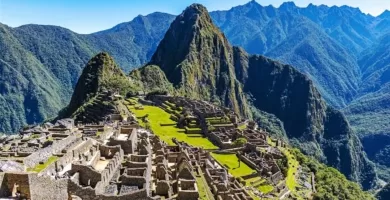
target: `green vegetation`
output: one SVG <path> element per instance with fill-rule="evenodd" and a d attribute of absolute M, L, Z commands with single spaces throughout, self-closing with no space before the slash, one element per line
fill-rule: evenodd
<path fill-rule="evenodd" d="M 150 127 L 153 132 L 157 135 L 164 141 L 171 145 L 175 145 L 174 144 L 171 139 L 175 138 L 179 141 L 183 141 L 193 146 L 197 147 L 201 147 L 205 149 L 217 149 L 218 147 L 211 143 L 207 138 L 203 137 L 191 137 L 184 133 L 185 129 L 180 129 L 175 126 L 161 126 L 161 124 L 169 124 L 176 123 L 170 119 L 170 114 L 166 112 L 162 109 L 158 107 L 154 106 L 142 106 L 145 108 L 142 110 L 137 110 L 132 106 L 128 106 L 131 112 L 133 112 L 138 118 L 143 116 L 148 115 L 148 119 L 150 123 Z M 140 119 L 139 122 L 143 126 L 144 124 Z"/>
<path fill-rule="evenodd" d="M 254 172 L 256 172 L 255 170 L 251 168 L 243 162 L 242 161 L 239 165 L 239 158 L 235 155 L 237 154 L 221 154 L 211 153 L 212 157 L 218 161 L 220 163 L 225 166 L 226 165 L 228 169 L 229 173 L 230 173 L 235 177 L 239 177 L 251 174 Z"/>
<path fill-rule="evenodd" d="M 260 185 L 257 189 L 263 193 L 267 194 L 273 191 L 274 187 L 271 185 L 263 184 L 265 185 Z"/>
<path fill-rule="evenodd" d="M 55 117 L 60 109 L 69 102 L 77 79 L 80 75 L 84 66 L 91 57 L 103 50 L 111 53 L 126 72 L 148 61 L 152 52 L 164 35 L 175 16 L 162 13 L 154 13 L 149 15 L 136 17 L 133 21 L 124 23 L 112 29 L 106 30 L 97 34 L 79 34 L 58 26 L 36 25 L 26 25 L 15 28 L 0 24 L 0 44 L 2 51 L 0 57 L 1 81 L 6 89 L 0 99 L 1 110 L 0 117 L 0 132 L 14 133 L 26 124 L 37 124 L 48 118 Z"/>
<path fill-rule="evenodd" d="M 200 177 L 196 177 L 196 182 L 198 187 L 199 195 L 199 199 L 202 200 L 210 200 L 213 196 L 208 186 L 206 181 L 203 176 L 202 174 Z"/>
<path fill-rule="evenodd" d="M 84 113 L 86 107 L 96 103 L 101 104 L 108 106 L 113 103 L 111 102 L 102 101 L 97 97 L 104 91 L 120 92 L 118 93 L 125 97 L 130 91 L 136 91 L 138 87 L 131 83 L 111 56 L 106 53 L 100 53 L 95 56 L 88 62 L 81 75 L 77 83 L 69 105 L 66 108 L 62 110 L 59 117 L 67 117 L 81 115 Z"/>
<path fill-rule="evenodd" d="M 245 124 L 242 125 L 237 128 L 240 130 L 245 130 L 247 127 L 247 125 Z"/>
<path fill-rule="evenodd" d="M 245 145 L 247 143 L 247 139 L 245 138 L 240 138 L 236 139 L 233 143 L 234 145 L 239 147 Z"/>
<path fill-rule="evenodd" d="M 358 184 L 347 180 L 345 176 L 335 169 L 324 165 L 315 160 L 304 155 L 297 149 L 291 149 L 290 152 L 297 160 L 300 164 L 305 170 L 313 172 L 315 174 L 316 186 L 317 193 L 315 194 L 313 199 L 318 200 L 348 200 L 353 199 L 366 200 L 370 200 L 374 199 L 372 195 L 366 192 L 362 191 Z"/>
<path fill-rule="evenodd" d="M 34 134 L 30 136 L 31 139 L 35 139 L 40 137 L 42 135 L 38 134 Z"/>
<path fill-rule="evenodd" d="M 36 172 L 38 173 L 45 169 L 51 164 L 58 160 L 58 157 L 56 156 L 53 156 L 49 157 L 47 161 L 45 163 L 36 165 L 34 168 L 28 168 L 27 171 L 32 172 Z"/>
<path fill-rule="evenodd" d="M 296 160 L 294 155 L 290 153 L 289 149 L 286 149 L 282 148 L 281 150 L 286 157 L 287 157 L 288 165 L 288 169 L 287 173 L 286 184 L 289 189 L 294 192 L 295 191 L 298 184 L 296 180 L 296 176 L 297 170 L 299 166 L 299 162 Z"/>
<path fill-rule="evenodd" d="M 307 153 L 333 161 L 332 165 L 341 169 L 344 174 L 361 183 L 374 183 L 375 175 L 374 168 L 366 158 L 361 146 L 342 114 L 327 107 L 319 92 L 333 105 L 342 107 L 356 96 L 362 96 L 367 92 L 372 92 L 371 87 L 357 95 L 357 91 L 363 80 L 359 80 L 361 74 L 371 80 L 375 88 L 381 88 L 380 95 L 374 97 L 376 110 L 388 105 L 385 88 L 380 87 L 387 83 L 387 65 L 373 66 L 368 63 L 362 63 L 361 70 L 357 65 L 357 53 L 370 46 L 377 38 L 370 35 L 380 36 L 386 31 L 379 27 L 372 27 L 373 21 L 378 19 L 356 13 L 359 20 L 354 19 L 347 8 L 338 8 L 342 24 L 336 23 L 327 24 L 327 32 L 319 22 L 331 20 L 334 15 L 325 10 L 320 20 L 314 14 L 314 20 L 305 16 L 308 12 L 294 12 L 289 19 L 291 23 L 277 24 L 275 29 L 285 31 L 283 40 L 270 40 L 253 47 L 251 40 L 237 40 L 248 33 L 244 31 L 239 34 L 233 33 L 228 30 L 250 30 L 241 27 L 258 27 L 260 31 L 254 33 L 274 38 L 274 35 L 263 34 L 263 30 L 269 30 L 254 22 L 249 9 L 231 11 L 232 16 L 240 14 L 252 20 L 244 20 L 240 17 L 233 18 L 245 23 L 229 23 L 223 26 L 229 39 L 255 53 L 259 52 L 294 65 L 300 70 L 305 72 L 307 76 L 290 67 L 259 56 L 250 56 L 241 49 L 231 47 L 208 15 L 206 9 L 198 5 L 188 8 L 189 12 L 197 14 L 196 23 L 181 23 L 193 20 L 186 15 L 179 16 L 174 22 L 150 63 L 154 64 L 135 71 L 132 75 L 136 88 L 152 91 L 165 88 L 174 94 L 221 103 L 225 106 L 229 106 L 242 116 L 256 115 L 247 108 L 251 99 L 254 108 L 274 114 L 279 119 L 274 121 L 262 116 L 254 116 L 254 119 L 267 121 L 272 130 L 286 133 L 292 141 Z M 104 49 L 116 55 L 123 66 L 135 66 L 148 60 L 146 54 L 164 34 L 172 17 L 160 16 L 162 20 L 149 20 L 153 26 L 144 27 L 149 34 L 145 35 L 140 33 L 142 40 L 134 44 L 133 25 L 125 24 L 98 34 L 81 36 L 59 27 L 29 25 L 13 29 L 0 24 L 1 37 L 0 41 L 5 50 L 0 57 L 0 64 L 6 96 L 0 99 L 0 105 L 8 105 L 0 115 L 0 128 L 8 132 L 16 130 L 24 124 L 39 122 L 53 114 L 68 100 L 76 78 L 80 73 L 82 64 L 100 49 Z M 94 87 L 83 87 L 73 96 L 85 96 L 75 100 L 70 112 L 74 111 L 94 96 L 93 92 L 88 91 L 86 96 L 77 93 Z M 386 128 L 385 114 L 381 113 L 381 121 L 374 125 L 375 132 Z M 295 5 L 287 4 L 276 10 L 279 14 L 273 19 L 278 20 L 288 8 L 295 8 Z M 361 62 L 386 63 L 385 57 L 380 59 L 368 57 L 363 57 Z M 104 81 L 108 87 L 115 87 L 122 84 L 124 79 L 118 80 L 114 77 L 111 81 Z M 225 24 L 224 12 L 218 12 L 214 20 L 220 24 Z M 386 159 L 386 147 L 373 157 L 381 160 Z M 366 120 L 368 115 L 363 115 L 358 119 L 365 129 L 371 124 L 360 120 Z M 313 136 L 323 143 L 308 142 Z M 93 74 L 88 74 L 84 80 L 94 79 Z M 354 33 L 346 40 L 338 35 L 348 35 Z M 178 44 L 176 37 L 187 38 Z M 370 34 L 360 34 L 356 27 Z M 328 34 L 339 30 L 343 27 L 340 34 Z M 236 66 L 238 60 L 249 60 Z M 357 111 L 366 112 L 360 104 Z M 354 20 L 355 26 L 344 23 Z M 142 17 L 140 21 L 149 21 L 148 17 Z M 213 66 L 209 68 L 209 63 L 222 63 Z M 374 106 L 370 104 L 368 108 L 371 113 Z M 189 44 L 200 44 L 199 49 Z M 285 24 L 295 28 L 286 29 Z M 198 82 L 210 84 L 199 86 Z M 162 28 L 157 31 L 149 27 Z M 152 129 L 159 130 L 150 123 Z M 260 38 L 252 36 L 243 38 Z M 364 184 L 365 189 L 371 186 Z M 312 84 L 317 84 L 318 90 Z M 241 29 L 234 27 L 239 25 Z"/>

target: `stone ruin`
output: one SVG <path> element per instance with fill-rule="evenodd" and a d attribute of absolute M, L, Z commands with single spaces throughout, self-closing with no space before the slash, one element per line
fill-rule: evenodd
<path fill-rule="evenodd" d="M 119 117 L 116 112 L 104 117 L 99 116 L 103 121 L 96 122 L 92 120 L 76 123 L 71 119 L 63 119 L 53 123 L 47 123 L 21 131 L 19 135 L 4 137 L 0 138 L 1 149 L 0 154 L 0 198 L 43 199 L 107 199 L 111 200 L 134 199 L 162 199 L 195 200 L 200 198 L 200 187 L 209 191 L 208 196 L 220 200 L 251 200 L 251 196 L 239 180 L 228 173 L 227 169 L 219 163 L 204 149 L 192 147 L 185 143 L 174 140 L 175 146 L 169 146 L 149 131 L 140 127 L 135 116 L 128 112 L 126 119 Z M 146 102 L 159 106 L 171 114 L 177 122 L 185 114 L 187 122 L 185 126 L 191 129 L 198 129 L 214 143 L 222 149 L 236 149 L 237 154 L 243 162 L 257 171 L 257 174 L 276 186 L 276 190 L 286 190 L 285 184 L 280 183 L 283 177 L 275 160 L 283 156 L 278 149 L 270 146 L 267 142 L 270 138 L 266 132 L 258 130 L 255 123 L 242 120 L 228 109 L 213 105 L 207 102 L 187 99 L 181 97 L 153 96 Z M 236 147 L 233 142 L 239 138 L 244 138 L 249 142 L 244 146 Z M 286 145 L 277 139 L 275 143 L 279 146 Z M 243 130 L 240 126 L 247 126 Z M 95 115 L 87 115 L 91 118 Z"/>

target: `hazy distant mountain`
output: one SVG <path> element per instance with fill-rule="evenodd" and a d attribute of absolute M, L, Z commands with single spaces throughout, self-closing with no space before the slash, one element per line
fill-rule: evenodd
<path fill-rule="evenodd" d="M 390 116 L 390 34 L 387 34 L 380 39 L 379 42 L 374 45 L 362 54 L 361 58 L 359 61 L 362 73 L 362 81 L 358 92 L 359 96 L 345 109 L 345 112 L 349 117 L 351 125 L 353 125 L 356 131 L 360 136 L 369 157 L 377 163 L 390 167 Z"/>
<path fill-rule="evenodd" d="M 15 132 L 24 125 L 41 122 L 45 119 L 55 116 L 60 109 L 66 106 L 69 101 L 75 85 L 83 67 L 93 55 L 101 51 L 109 52 L 119 63 L 125 71 L 141 65 L 148 60 L 173 19 L 173 15 L 154 13 L 147 16 L 138 16 L 133 21 L 120 24 L 108 30 L 87 35 L 77 34 L 67 29 L 55 26 L 29 25 L 13 28 L 0 24 L 0 48 L 2 53 L 0 57 L 0 73 L 2 81 L 0 83 L 0 104 L 4 111 L 0 113 L 0 132 Z"/>

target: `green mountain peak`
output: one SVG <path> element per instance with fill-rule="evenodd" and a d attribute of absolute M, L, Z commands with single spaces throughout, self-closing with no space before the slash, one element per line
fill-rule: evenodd
<path fill-rule="evenodd" d="M 202 5 L 194 4 L 188 8 L 174 20 L 149 63 L 145 66 L 130 73 L 130 77 L 146 92 L 151 92 L 155 90 L 165 90 L 172 94 L 212 102 L 232 109 L 241 116 L 255 119 L 261 126 L 273 120 L 265 120 L 264 115 L 259 113 L 266 112 L 276 117 L 283 123 L 284 134 L 279 134 L 301 148 L 305 153 L 310 154 L 339 169 L 349 178 L 360 182 L 366 189 L 375 184 L 376 175 L 372 165 L 362 150 L 360 142 L 350 127 L 343 114 L 327 105 L 309 77 L 303 74 L 289 65 L 285 65 L 263 56 L 251 56 L 242 49 L 230 45 L 223 33 L 215 26 L 206 9 Z"/>
<path fill-rule="evenodd" d="M 127 78 L 120 68 L 115 62 L 113 58 L 107 53 L 103 52 L 98 54 L 91 59 L 84 68 L 82 73 L 76 85 L 73 95 L 69 104 L 60 114 L 61 117 L 69 117 L 71 116 L 76 117 L 79 113 L 83 111 L 85 106 L 92 103 L 99 96 L 110 91 L 122 92 L 123 87 L 127 87 L 129 86 Z"/>

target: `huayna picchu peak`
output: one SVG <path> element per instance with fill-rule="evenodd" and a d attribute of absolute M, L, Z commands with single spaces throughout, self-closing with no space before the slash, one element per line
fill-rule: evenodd
<path fill-rule="evenodd" d="M 390 18 L 387 10 L 377 17 L 362 12 L 362 8 L 310 4 L 306 7 L 299 7 L 300 2 L 285 2 L 278 7 L 264 6 L 254 0 L 225 11 L 209 12 L 203 5 L 195 3 L 176 16 L 160 12 L 137 16 L 131 21 L 119 24 L 110 29 L 88 34 L 79 34 L 58 26 L 28 25 L 13 28 L 0 22 L 0 106 L 4 108 L 0 114 L 0 131 L 19 133 L 0 136 L 0 199 L 62 200 L 66 199 L 121 200 L 130 199 L 153 200 L 271 200 L 275 199 L 318 200 L 362 200 L 387 199 L 390 189 L 390 136 L 388 124 L 389 103 Z"/>
<path fill-rule="evenodd" d="M 223 34 L 213 23 L 206 8 L 199 4 L 193 4 L 174 20 L 157 49 L 148 65 L 156 65 L 165 73 L 166 77 L 175 88 L 178 94 L 184 95 L 190 97 L 219 103 L 232 108 L 243 116 L 247 116 L 250 114 L 247 107 L 245 98 L 241 90 L 240 83 L 236 80 L 234 70 L 233 49 Z"/>
<path fill-rule="evenodd" d="M 147 78 L 138 75 L 150 76 L 150 69 L 152 64 L 155 73 L 163 74 L 159 70 L 163 71 L 165 75 L 151 87 L 149 83 L 143 87 L 145 92 L 154 92 L 151 88 L 155 90 L 165 90 L 157 85 L 173 85 L 173 91 L 166 90 L 176 95 L 181 95 L 191 98 L 209 101 L 231 108 L 243 117 L 248 117 L 258 121 L 262 118 L 255 115 L 257 109 L 274 115 L 281 120 L 289 140 L 306 153 L 312 155 L 338 169 L 351 179 L 359 182 L 366 188 L 371 188 L 376 182 L 376 176 L 373 164 L 366 157 L 359 140 L 350 127 L 342 113 L 327 106 L 325 102 L 309 78 L 291 67 L 261 56 L 247 54 L 243 49 L 232 47 L 223 34 L 213 23 L 206 9 L 197 3 L 188 8 L 174 20 L 149 63 L 145 66 L 130 73 L 130 77 L 141 86 Z M 149 73 L 143 73 L 144 70 L 149 70 Z"/>
<path fill-rule="evenodd" d="M 114 112 L 114 107 L 108 98 L 110 92 L 114 92 L 118 94 L 126 94 L 131 87 L 127 77 L 109 54 L 104 52 L 96 55 L 87 63 L 77 83 L 71 100 L 68 106 L 61 111 L 59 115 L 60 118 L 74 117 L 77 120 L 90 123 L 97 123 L 104 120 L 104 116 Z"/>

